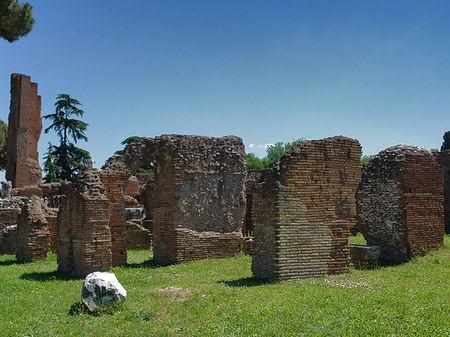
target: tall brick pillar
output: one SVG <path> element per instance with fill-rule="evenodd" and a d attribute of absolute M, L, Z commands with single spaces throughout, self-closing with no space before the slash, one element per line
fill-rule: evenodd
<path fill-rule="evenodd" d="M 11 74 L 11 100 L 8 124 L 7 152 L 6 173 L 6 180 L 11 181 L 14 188 L 42 183 L 42 172 L 39 164 L 38 143 L 42 129 L 41 108 L 41 97 L 37 95 L 38 89 L 37 83 L 32 83 L 30 77 L 22 74 Z"/>

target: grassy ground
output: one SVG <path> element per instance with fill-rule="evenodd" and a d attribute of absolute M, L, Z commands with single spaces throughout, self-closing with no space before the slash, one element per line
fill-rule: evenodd
<path fill-rule="evenodd" d="M 347 274 L 299 281 L 269 283 L 252 278 L 250 267 L 251 259 L 247 254 L 221 260 L 207 260 L 163 267 L 155 265 L 150 259 L 150 253 L 146 251 L 130 251 L 128 266 L 112 268 L 114 272 L 128 293 L 127 302 L 112 314 L 96 316 L 84 313 L 69 315 L 70 307 L 79 302 L 83 280 L 71 279 L 57 273 L 56 256 L 52 253 L 46 261 L 17 265 L 14 256 L 0 256 L 0 336 L 230 336 L 337 336 L 341 335 L 380 336 L 450 336 L 450 237 L 446 237 L 444 247 L 423 257 L 417 258 L 406 264 L 362 271 L 351 269 Z"/>

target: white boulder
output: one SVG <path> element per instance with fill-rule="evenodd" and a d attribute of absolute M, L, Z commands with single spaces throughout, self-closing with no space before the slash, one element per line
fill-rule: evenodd
<path fill-rule="evenodd" d="M 117 279 L 114 273 L 108 272 L 93 272 L 86 276 L 83 286 L 82 293 L 82 301 L 88 308 L 91 312 L 95 310 L 98 305 L 107 304 L 111 304 L 118 301 L 124 302 L 127 295 L 126 291 Z"/>

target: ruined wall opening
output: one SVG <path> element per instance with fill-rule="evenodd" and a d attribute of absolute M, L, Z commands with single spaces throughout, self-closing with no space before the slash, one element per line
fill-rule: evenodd
<path fill-rule="evenodd" d="M 224 257 L 233 255 L 241 250 L 242 242 L 241 230 L 245 207 L 244 182 L 246 173 L 244 146 L 240 138 L 232 136 L 218 138 L 194 136 L 165 135 L 155 138 L 146 138 L 137 143 L 129 144 L 120 155 L 110 158 L 102 170 L 120 170 L 130 176 L 136 169 L 153 161 L 155 165 L 153 188 L 153 235 L 154 259 L 159 263 L 166 264 L 212 257 Z"/>

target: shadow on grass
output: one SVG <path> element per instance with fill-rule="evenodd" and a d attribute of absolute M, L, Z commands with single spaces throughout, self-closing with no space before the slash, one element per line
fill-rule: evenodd
<path fill-rule="evenodd" d="M 25 273 L 20 276 L 20 279 L 35 281 L 41 282 L 45 282 L 59 280 L 73 280 L 82 279 L 84 278 L 72 276 L 66 273 L 64 273 L 60 271 L 53 271 L 51 272 L 39 272 Z"/>
<path fill-rule="evenodd" d="M 270 284 L 275 284 L 280 282 L 277 280 L 272 279 L 268 279 L 253 277 L 248 277 L 246 278 L 242 278 L 237 280 L 227 281 L 220 281 L 217 283 L 221 283 L 231 287 L 250 287 L 263 285 Z"/>
<path fill-rule="evenodd" d="M 127 263 L 122 267 L 126 268 L 139 268 L 154 269 L 168 266 L 169 264 L 161 264 L 157 262 L 152 258 L 140 263 L 133 263 L 131 264 Z"/>
<path fill-rule="evenodd" d="M 13 259 L 15 260 L 0 261 L 0 266 L 8 266 L 16 264 L 20 264 L 17 260 Z"/>

